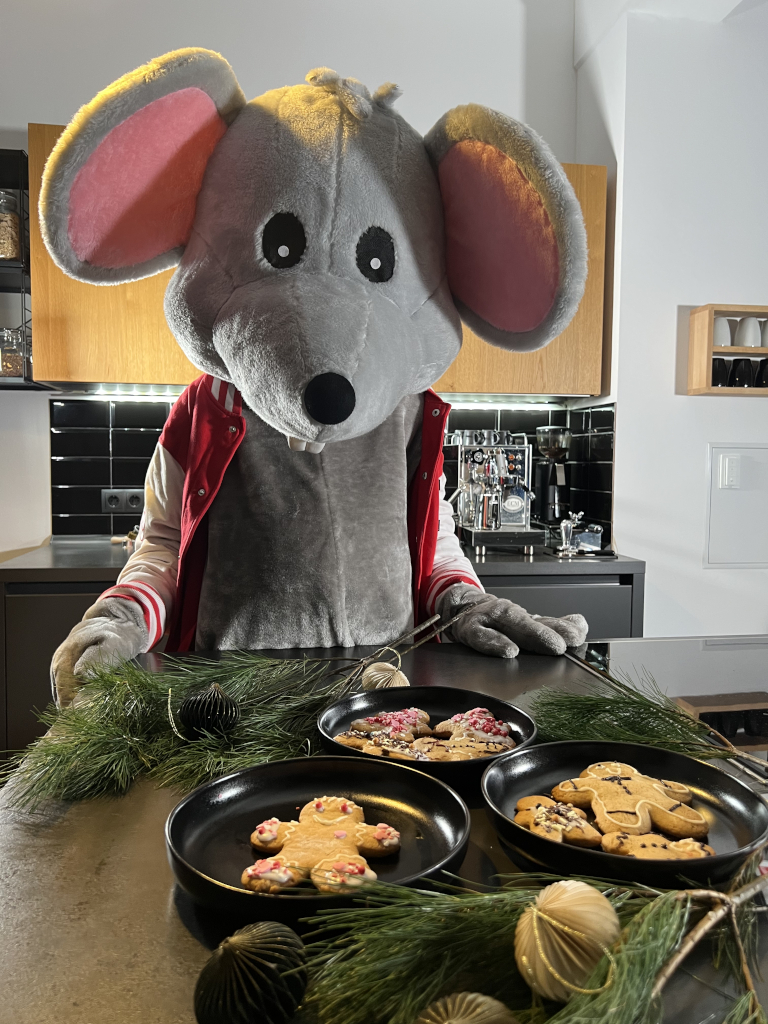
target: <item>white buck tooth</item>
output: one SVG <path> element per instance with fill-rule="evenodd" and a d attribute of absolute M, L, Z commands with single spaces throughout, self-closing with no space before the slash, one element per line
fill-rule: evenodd
<path fill-rule="evenodd" d="M 305 451 L 307 446 L 307 442 L 291 436 L 288 436 L 287 438 L 289 446 L 292 451 Z"/>
<path fill-rule="evenodd" d="M 307 442 L 306 446 L 306 450 L 311 453 L 316 454 L 320 453 L 325 447 L 325 443 L 311 442 Z"/>

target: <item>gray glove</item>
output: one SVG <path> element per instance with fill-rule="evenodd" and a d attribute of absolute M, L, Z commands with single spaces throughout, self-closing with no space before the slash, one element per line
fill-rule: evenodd
<path fill-rule="evenodd" d="M 114 664 L 122 660 L 130 660 L 147 649 L 149 636 L 141 607 L 134 601 L 111 597 L 98 601 L 86 611 L 82 621 L 73 628 L 67 638 L 54 653 L 51 665 L 51 679 L 53 696 L 60 707 L 71 703 L 78 688 L 94 666 Z"/>
<path fill-rule="evenodd" d="M 533 616 L 520 606 L 508 600 L 484 593 L 471 585 L 460 583 L 448 588 L 436 601 L 436 609 L 445 623 L 464 608 L 471 608 L 457 622 L 446 631 L 451 640 L 460 642 L 482 653 L 507 658 L 515 658 L 521 648 L 537 654 L 560 655 L 565 653 L 567 647 L 578 647 L 585 641 L 588 629 L 587 621 L 579 613 L 558 618 Z"/>

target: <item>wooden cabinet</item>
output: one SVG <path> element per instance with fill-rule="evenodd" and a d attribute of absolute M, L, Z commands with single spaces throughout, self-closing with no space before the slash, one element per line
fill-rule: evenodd
<path fill-rule="evenodd" d="M 44 246 L 36 213 L 43 170 L 47 158 L 64 127 L 56 125 L 29 124 L 30 233 L 31 249 L 33 367 L 34 379 L 42 381 L 186 385 L 201 374 L 186 358 L 167 326 L 163 312 L 163 296 L 173 270 L 134 283 L 99 287 L 74 281 L 56 267 Z"/>
<path fill-rule="evenodd" d="M 605 259 L 607 172 L 604 166 L 565 164 L 564 168 L 582 206 L 589 245 L 588 276 L 584 295 L 575 317 L 567 329 L 544 349 L 530 353 L 510 353 L 483 342 L 465 327 L 463 347 L 453 364 L 433 387 L 439 393 L 470 393 L 558 395 L 600 395 L 603 337 L 604 272 Z"/>
<path fill-rule="evenodd" d="M 707 304 L 690 311 L 688 379 L 687 394 L 693 395 L 756 397 L 768 397 L 768 388 L 762 385 L 735 387 L 713 385 L 713 358 L 728 359 L 727 368 L 731 367 L 731 359 L 760 359 L 768 355 L 768 349 L 762 347 L 726 346 L 714 346 L 714 323 L 716 316 L 738 320 L 745 317 L 765 319 L 768 315 L 768 306 L 732 305 Z"/>

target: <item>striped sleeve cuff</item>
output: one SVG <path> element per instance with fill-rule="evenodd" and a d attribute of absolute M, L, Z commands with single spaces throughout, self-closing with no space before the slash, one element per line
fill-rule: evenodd
<path fill-rule="evenodd" d="M 430 581 L 426 599 L 426 610 L 429 615 L 433 615 L 435 611 L 435 604 L 439 596 L 452 586 L 459 583 L 463 583 L 483 590 L 476 577 L 454 571 L 438 572 Z"/>
<path fill-rule="evenodd" d="M 149 636 L 147 650 L 151 650 L 164 634 L 166 613 L 164 604 L 156 590 L 148 584 L 141 582 L 125 582 L 107 590 L 101 595 L 101 599 L 109 597 L 120 598 L 137 602 L 142 609 Z"/>

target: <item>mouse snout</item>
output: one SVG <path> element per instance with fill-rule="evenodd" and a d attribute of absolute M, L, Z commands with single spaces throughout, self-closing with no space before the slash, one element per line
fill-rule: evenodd
<path fill-rule="evenodd" d="M 349 380 L 339 374 L 328 372 L 314 377 L 306 386 L 304 393 L 304 405 L 309 416 L 317 422 L 326 425 L 332 425 L 341 423 L 348 419 L 355 407 L 356 397 L 354 389 Z"/>

